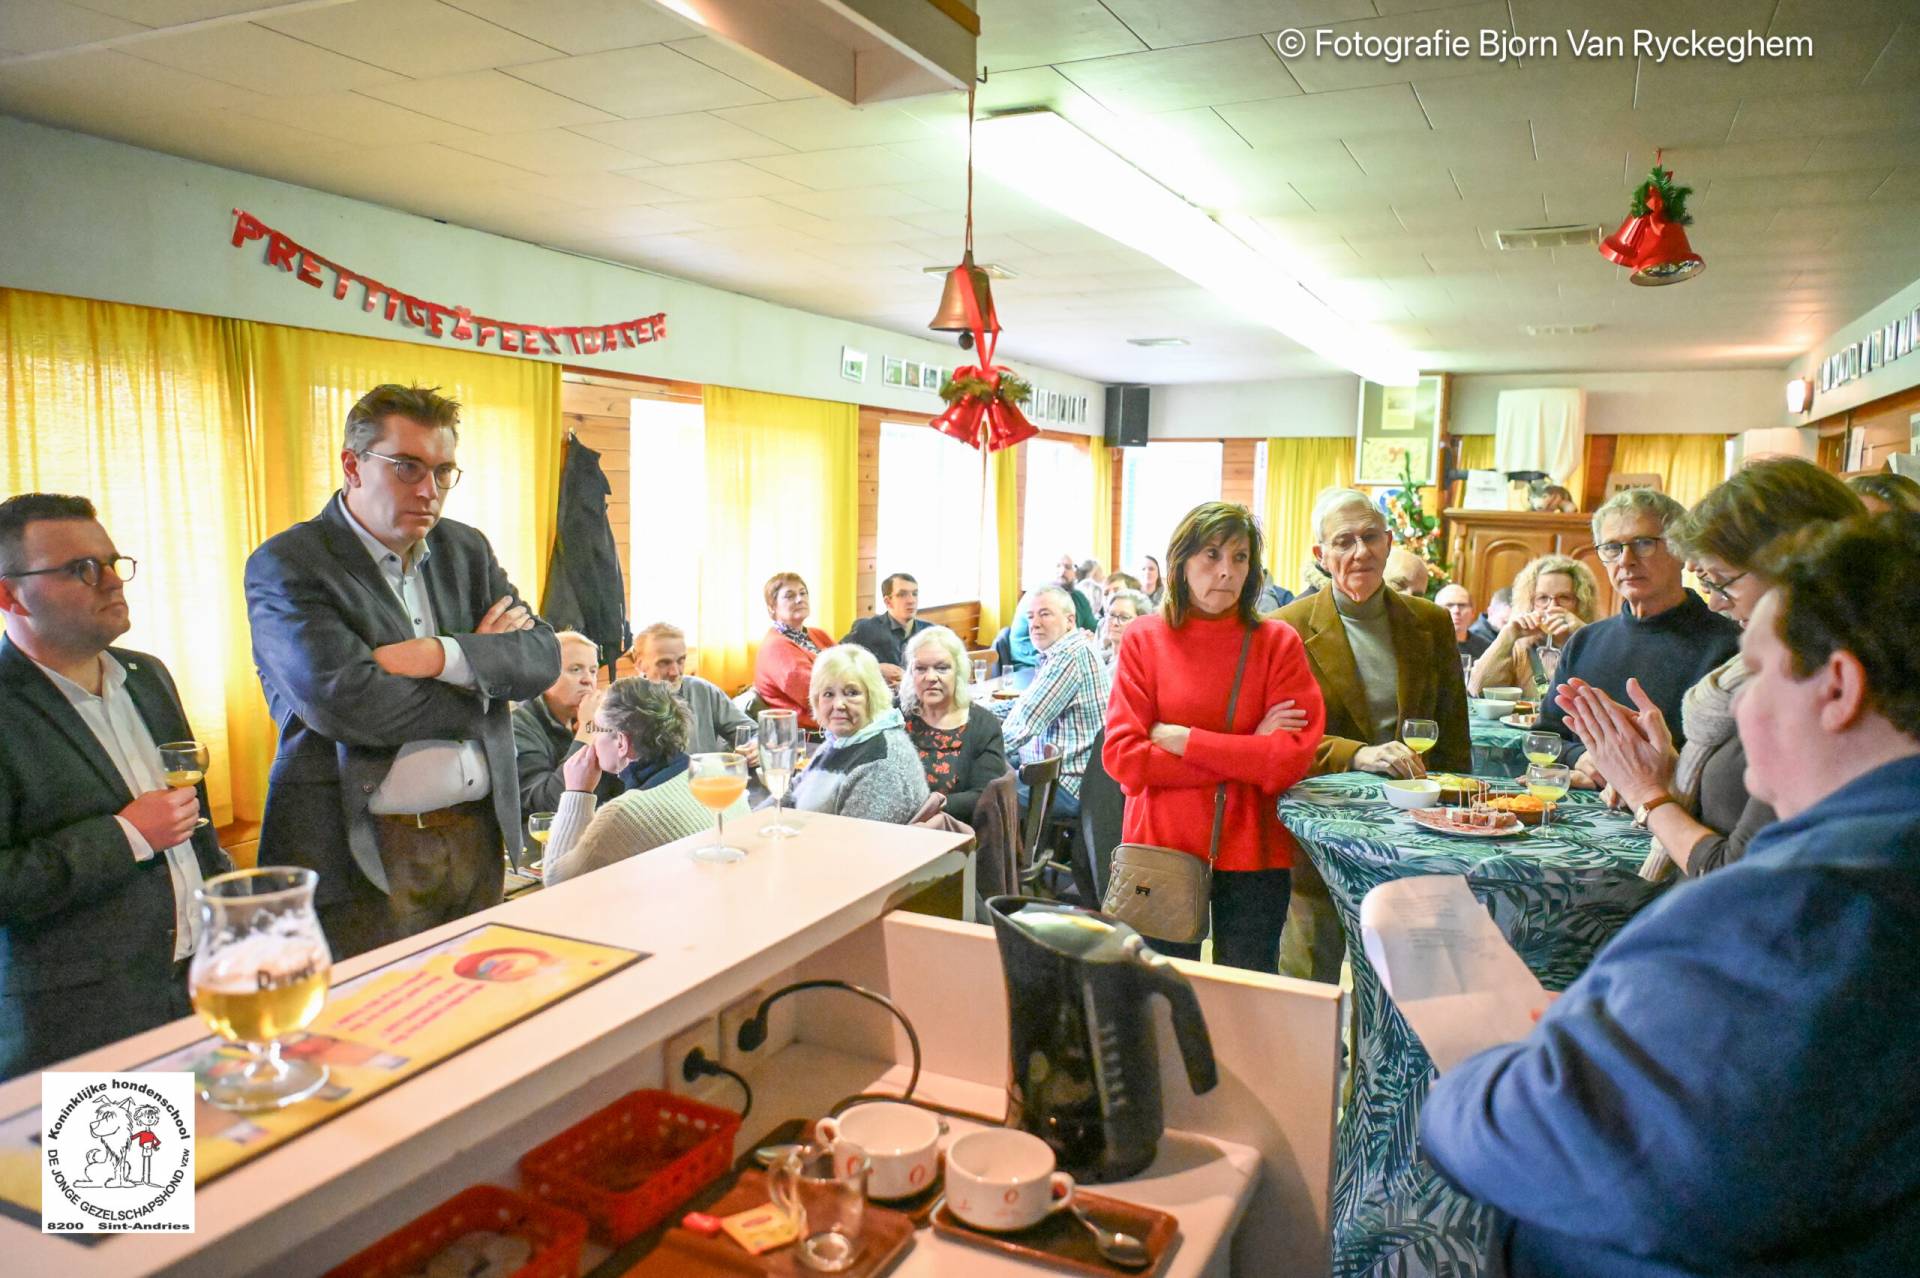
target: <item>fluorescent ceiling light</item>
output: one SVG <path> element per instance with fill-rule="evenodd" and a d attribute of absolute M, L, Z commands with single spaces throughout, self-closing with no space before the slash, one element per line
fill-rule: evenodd
<path fill-rule="evenodd" d="M 1148 255 L 1211 292 L 1249 318 L 1278 330 L 1296 343 L 1372 382 L 1386 385 L 1410 385 L 1418 381 L 1418 363 L 1412 355 L 1369 326 L 1349 321 L 1307 290 L 1279 259 L 1256 251 L 1219 222 L 1051 110 L 990 117 L 976 124 L 976 161 L 1013 190 L 1034 199 L 1108 237 Z"/>

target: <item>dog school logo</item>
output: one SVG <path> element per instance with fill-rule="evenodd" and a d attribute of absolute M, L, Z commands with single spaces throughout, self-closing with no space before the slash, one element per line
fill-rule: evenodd
<path fill-rule="evenodd" d="M 42 1227 L 48 1233 L 192 1232 L 194 1225 L 194 1079 L 191 1073 L 42 1073 Z"/>

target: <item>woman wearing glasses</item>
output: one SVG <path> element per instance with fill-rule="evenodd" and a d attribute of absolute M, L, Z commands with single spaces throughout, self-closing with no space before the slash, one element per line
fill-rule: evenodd
<path fill-rule="evenodd" d="M 1590 569 L 1567 555 L 1546 555 L 1527 564 L 1516 577 L 1511 591 L 1515 609 L 1477 661 L 1468 679 L 1468 692 L 1479 697 L 1484 687 L 1520 687 L 1535 697 L 1552 679 L 1540 660 L 1541 648 L 1560 648 L 1583 626 L 1596 620 L 1597 584 Z"/>
<path fill-rule="evenodd" d="M 1680 705 L 1685 747 L 1678 749 L 1666 716 L 1635 678 L 1626 683 L 1632 709 L 1578 680 L 1561 694 L 1569 725 L 1580 737 L 1620 804 L 1630 807 L 1684 874 L 1692 878 L 1740 859 L 1750 836 L 1775 819 L 1771 808 L 1748 795 L 1745 782 L 1746 757 L 1733 722 L 1732 697 L 1750 675 L 1738 653 L 1688 688 Z M 1772 584 L 1753 567 L 1770 541 L 1810 524 L 1843 520 L 1865 509 L 1844 482 L 1801 459 L 1782 458 L 1759 461 L 1713 490 L 1672 530 L 1675 544 L 1707 591 L 1707 607 L 1743 626 Z"/>

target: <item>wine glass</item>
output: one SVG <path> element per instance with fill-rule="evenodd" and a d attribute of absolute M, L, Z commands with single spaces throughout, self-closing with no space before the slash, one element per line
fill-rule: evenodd
<path fill-rule="evenodd" d="M 972 683 L 976 688 L 987 683 L 990 663 L 983 659 L 975 659 L 971 664 Z"/>
<path fill-rule="evenodd" d="M 241 1068 L 209 1078 L 198 1093 L 207 1103 L 231 1112 L 252 1113 L 278 1109 L 312 1095 L 326 1083 L 328 1069 L 311 1061 L 282 1059 L 280 1041 L 310 1025 L 324 1007 L 329 985 L 332 956 L 312 903 L 319 875 L 308 869 L 270 867 L 241 870 L 209 878 L 193 895 L 205 928 L 189 968 L 188 983 L 193 1007 L 217 1035 L 246 1049 L 248 1059 Z"/>
<path fill-rule="evenodd" d="M 724 811 L 743 796 L 747 782 L 746 760 L 736 752 L 694 754 L 690 758 L 689 785 L 693 798 L 716 815 L 716 834 L 713 843 L 696 846 L 691 853 L 696 860 L 720 863 L 736 862 L 745 858 L 746 851 L 724 844 Z"/>
<path fill-rule="evenodd" d="M 800 833 L 800 827 L 782 818 L 782 809 L 793 777 L 798 768 L 798 746 L 801 738 L 797 712 L 790 710 L 766 710 L 759 715 L 760 751 L 760 770 L 763 783 L 775 801 L 774 821 L 760 830 L 763 835 L 773 838 L 791 837 Z"/>
<path fill-rule="evenodd" d="M 1407 746 L 1422 756 L 1437 743 L 1439 736 L 1439 728 L 1436 721 L 1424 719 L 1408 719 L 1402 723 L 1402 737 Z"/>
<path fill-rule="evenodd" d="M 1543 800 L 1547 806 L 1543 815 L 1543 825 L 1551 825 L 1553 806 L 1569 792 L 1570 769 L 1563 765 L 1537 763 L 1529 765 L 1526 775 L 1527 786 L 1530 794 Z"/>
<path fill-rule="evenodd" d="M 158 746 L 165 782 L 169 788 L 194 788 L 202 782 L 209 764 L 209 752 L 206 744 L 190 740 L 166 743 Z M 208 826 L 211 822 L 203 815 L 196 823 L 196 829 Z"/>
<path fill-rule="evenodd" d="M 1550 645 L 1543 645 L 1536 649 L 1537 654 L 1546 685 L 1552 687 L 1561 657 L 1562 650 L 1558 647 Z"/>
<path fill-rule="evenodd" d="M 1530 763 L 1538 765 L 1550 765 L 1556 761 L 1564 745 L 1562 738 L 1553 732 L 1528 732 L 1524 740 L 1523 747 L 1524 755 Z"/>
<path fill-rule="evenodd" d="M 758 725 L 751 723 L 734 724 L 729 731 L 732 747 L 736 753 L 743 752 L 745 748 L 756 741 L 759 731 Z"/>
<path fill-rule="evenodd" d="M 543 868 L 545 852 L 551 833 L 551 828 L 556 814 L 552 812 L 537 812 L 529 815 L 527 823 L 529 839 L 540 847 L 540 856 L 528 868 L 537 871 Z"/>

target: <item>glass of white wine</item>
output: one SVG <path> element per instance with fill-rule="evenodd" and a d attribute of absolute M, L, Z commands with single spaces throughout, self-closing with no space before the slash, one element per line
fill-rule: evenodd
<path fill-rule="evenodd" d="M 798 764 L 798 747 L 801 737 L 797 713 L 791 710 L 765 710 L 759 716 L 760 751 L 759 765 L 762 781 L 775 801 L 774 820 L 759 831 L 769 838 L 786 838 L 798 835 L 801 829 L 795 824 L 783 819 L 782 809 Z"/>
<path fill-rule="evenodd" d="M 283 1060 L 280 1041 L 308 1027 L 323 1009 L 329 987 L 332 956 L 312 903 L 318 876 L 313 870 L 266 866 L 211 877 L 194 895 L 205 929 L 189 967 L 188 986 L 194 1008 L 216 1034 L 245 1048 L 248 1057 L 242 1067 L 207 1078 L 198 1095 L 210 1104 L 230 1112 L 249 1113 L 278 1109 L 315 1094 L 327 1081 L 327 1067 L 306 1060 Z"/>
<path fill-rule="evenodd" d="M 202 782 L 209 765 L 209 752 L 206 745 L 197 741 L 179 741 L 158 745 L 165 781 L 169 788 L 195 788 Z M 196 823 L 196 829 L 208 826 L 211 822 L 203 815 Z"/>
<path fill-rule="evenodd" d="M 1526 779 L 1528 791 L 1531 795 L 1544 801 L 1546 807 L 1543 817 L 1543 825 L 1550 825 L 1554 805 L 1569 793 L 1570 769 L 1563 765 L 1534 763 L 1527 768 Z"/>
<path fill-rule="evenodd" d="M 552 812 L 537 812 L 529 815 L 527 825 L 529 839 L 541 849 L 539 855 L 528 868 L 536 872 L 542 871 L 546 849 L 551 835 L 551 830 L 556 814 Z"/>
<path fill-rule="evenodd" d="M 1439 738 L 1439 728 L 1436 721 L 1424 719 L 1408 719 L 1402 723 L 1402 737 L 1406 745 L 1418 754 L 1423 756 L 1436 745 Z"/>
<path fill-rule="evenodd" d="M 1563 741 L 1559 735 L 1549 732 L 1528 732 L 1524 740 L 1523 751 L 1529 763 L 1539 765 L 1548 765 L 1556 762 L 1564 745 Z"/>

